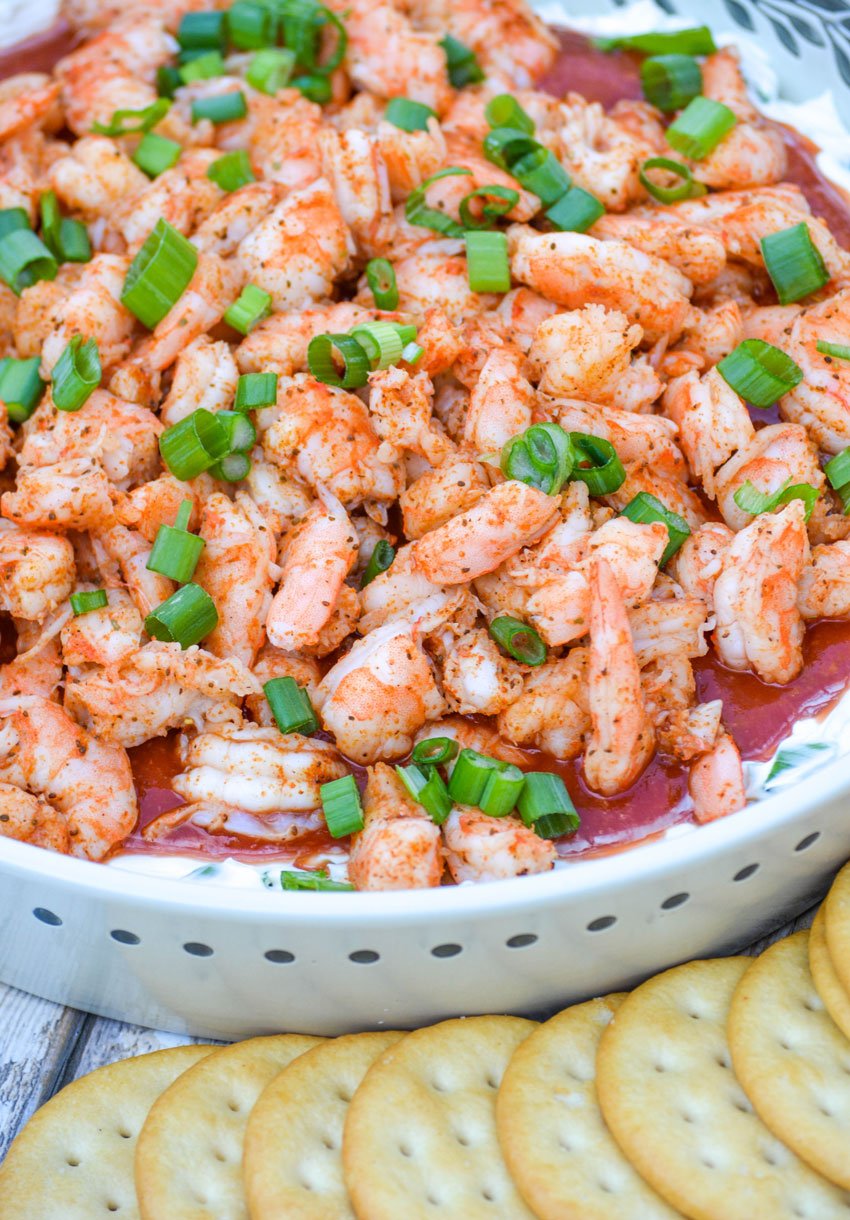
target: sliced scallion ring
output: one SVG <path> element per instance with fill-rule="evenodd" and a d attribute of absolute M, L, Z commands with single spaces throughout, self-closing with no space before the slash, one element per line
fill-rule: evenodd
<path fill-rule="evenodd" d="M 367 354 L 372 371 L 389 367 L 400 360 L 404 346 L 398 328 L 390 322 L 374 321 L 360 324 L 348 333 L 356 340 Z"/>
<path fill-rule="evenodd" d="M 156 572 L 182 584 L 191 580 L 205 545 L 205 540 L 187 529 L 192 509 L 192 501 L 188 499 L 181 504 L 173 526 L 165 524 L 160 525 L 146 565 L 147 569 Z"/>
<path fill-rule="evenodd" d="M 85 340 L 79 335 L 74 335 L 64 349 L 52 370 L 52 400 L 57 409 L 68 412 L 75 412 L 81 408 L 101 382 L 102 370 L 97 344 L 93 338 Z"/>
<path fill-rule="evenodd" d="M 532 136 L 535 130 L 535 123 L 522 107 L 514 96 L 510 94 L 499 94 L 490 100 L 485 107 L 485 118 L 492 128 L 511 128 L 518 131 L 523 131 Z"/>
<path fill-rule="evenodd" d="M 349 774 L 320 786 L 320 797 L 327 828 L 332 837 L 339 838 L 362 831 L 364 825 L 364 821 L 360 795 L 354 777 Z"/>
<path fill-rule="evenodd" d="M 410 195 L 405 204 L 405 215 L 408 223 L 431 229 L 448 237 L 463 237 L 464 228 L 444 212 L 429 206 L 426 201 L 426 192 L 432 184 L 446 177 L 454 176 L 471 175 L 471 170 L 460 167 L 448 167 L 438 171 L 425 180 Z"/>
<path fill-rule="evenodd" d="M 403 362 L 413 365 L 417 363 L 424 354 L 424 348 L 416 342 L 409 342 L 403 349 L 401 357 Z"/>
<path fill-rule="evenodd" d="M 699 95 L 693 98 L 667 129 L 666 136 L 668 143 L 680 153 L 691 160 L 700 161 L 707 157 L 736 125 L 737 121 L 735 113 L 723 103 Z"/>
<path fill-rule="evenodd" d="M 270 313 L 273 299 L 269 293 L 250 282 L 242 290 L 237 300 L 230 305 L 224 315 L 225 322 L 244 335 L 249 334 L 252 329 Z"/>
<path fill-rule="evenodd" d="M 244 411 L 221 411 L 216 414 L 216 418 L 227 434 L 228 452 L 233 453 L 242 453 L 250 451 L 256 442 L 256 429 L 250 418 Z"/>
<path fill-rule="evenodd" d="M 379 575 L 389 569 L 395 557 L 395 550 L 386 539 L 379 539 L 375 545 L 360 581 L 360 588 L 363 589 Z"/>
<path fill-rule="evenodd" d="M 679 549 L 691 532 L 689 525 L 681 516 L 671 511 L 656 497 L 650 493 L 639 492 L 622 511 L 621 515 L 638 524 L 661 522 L 667 527 L 669 539 L 658 565 L 663 568 Z"/>
<path fill-rule="evenodd" d="M 325 384 L 348 389 L 356 388 L 367 384 L 370 365 L 368 356 L 358 341 L 348 334 L 320 334 L 312 339 L 308 347 L 308 366 L 312 376 Z M 343 371 L 339 373 L 336 360 L 342 363 Z"/>
<path fill-rule="evenodd" d="M 95 121 L 92 126 L 92 132 L 113 138 L 140 132 L 147 132 L 159 123 L 169 110 L 172 102 L 166 98 L 160 98 L 143 109 L 120 109 L 115 111 L 106 125 Z"/>
<path fill-rule="evenodd" d="M 247 69 L 246 80 L 253 87 L 266 95 L 273 96 L 281 89 L 285 88 L 290 81 L 295 65 L 295 54 L 288 48 L 267 47 L 257 51 Z"/>
<path fill-rule="evenodd" d="M 190 480 L 210 468 L 228 453 L 228 439 L 226 431 L 213 413 L 203 408 L 199 408 L 163 431 L 159 439 L 159 448 L 164 463 L 172 475 L 182 481 Z"/>
<path fill-rule="evenodd" d="M 534 828 L 537 834 L 545 838 L 555 838 L 574 833 L 579 827 L 580 819 L 562 778 L 558 775 L 550 772 L 526 772 L 524 785 L 517 802 L 518 811 L 524 823 Z"/>
<path fill-rule="evenodd" d="M 413 800 L 424 807 L 434 824 L 440 825 L 445 821 L 452 809 L 452 800 L 442 777 L 435 767 L 427 767 L 423 770 L 416 763 L 406 766 L 396 766 L 396 772 L 406 790 Z"/>
<path fill-rule="evenodd" d="M 153 132 L 149 132 L 144 134 L 131 158 L 140 169 L 152 179 L 176 164 L 182 152 L 182 146 L 177 142 Z"/>
<path fill-rule="evenodd" d="M 244 119 L 247 114 L 247 106 L 244 93 L 240 90 L 235 90 L 201 98 L 194 99 L 191 104 L 191 119 L 194 124 L 203 119 L 209 119 L 212 123 L 217 124 Z"/>
<path fill-rule="evenodd" d="M 830 459 L 824 467 L 824 471 L 831 487 L 837 490 L 850 483 L 850 448 L 847 448 L 837 455 Z M 0 397 L 4 397 L 1 392 Z"/>
<path fill-rule="evenodd" d="M 69 599 L 71 608 L 75 617 L 95 610 L 105 608 L 108 604 L 107 592 L 103 588 L 95 590 L 89 590 L 72 593 Z"/>
<path fill-rule="evenodd" d="M 572 471 L 572 478 L 578 479 L 586 484 L 592 496 L 601 496 L 613 493 L 625 482 L 625 470 L 612 444 L 605 439 L 589 434 L 578 432 L 571 432 L 570 437 L 577 454 L 577 460 Z"/>
<path fill-rule="evenodd" d="M 572 472 L 576 457 L 569 434 L 556 423 L 546 423 L 532 426 L 505 444 L 500 459 L 500 466 L 506 477 L 520 480 L 551 495 L 557 495 Z"/>
<path fill-rule="evenodd" d="M 17 296 L 26 288 L 41 280 L 55 280 L 58 270 L 57 259 L 48 247 L 28 228 L 20 228 L 7 233 L 0 240 L 0 277 Z"/>
<path fill-rule="evenodd" d="M 571 185 L 570 176 L 551 151 L 542 146 L 512 161 L 510 172 L 520 183 L 524 189 L 537 196 L 544 208 L 555 204 L 569 189 Z"/>
<path fill-rule="evenodd" d="M 506 615 L 495 618 L 489 625 L 489 634 L 506 653 L 519 663 L 535 667 L 544 663 L 547 657 L 547 647 L 537 631 L 532 627 L 511 616 Z"/>
<path fill-rule="evenodd" d="M 41 398 L 45 388 L 45 384 L 40 375 L 40 356 L 18 359 L 7 357 L 0 359 L 0 402 L 4 403 L 10 420 L 19 423 L 30 417 Z"/>
<path fill-rule="evenodd" d="M 144 624 L 146 632 L 154 639 L 164 642 L 178 642 L 183 650 L 199 643 L 217 626 L 219 617 L 213 600 L 205 590 L 196 584 L 188 582 L 147 615 Z"/>
<path fill-rule="evenodd" d="M 762 340 L 753 338 L 744 340 L 716 365 L 717 371 L 741 398 L 759 408 L 767 408 L 802 381 L 803 373 L 797 364 L 782 350 Z"/>
<path fill-rule="evenodd" d="M 830 276 L 820 252 L 812 239 L 808 225 L 804 221 L 786 229 L 767 235 L 761 239 L 761 250 L 766 268 L 782 305 L 793 303 L 818 291 L 829 282 Z"/>
<path fill-rule="evenodd" d="M 278 379 L 278 373 L 248 373 L 240 376 L 238 381 L 234 404 L 234 411 L 248 411 L 272 406 L 276 403 Z"/>
<path fill-rule="evenodd" d="M 521 769 L 511 764 L 506 764 L 501 768 L 490 773 L 478 802 L 478 806 L 486 815 L 494 817 L 503 817 L 512 812 L 524 785 L 525 777 Z"/>
<path fill-rule="evenodd" d="M 445 764 L 453 760 L 457 756 L 459 749 L 457 741 L 449 737 L 435 737 L 422 740 L 414 746 L 412 754 L 412 761 L 419 766 L 436 766 Z"/>
<path fill-rule="evenodd" d="M 323 105 L 331 101 L 332 95 L 332 87 L 331 82 L 327 76 L 322 74 L 303 74 L 292 79 L 291 85 L 299 90 L 303 96 L 319 105 Z"/>
<path fill-rule="evenodd" d="M 522 158 L 537 154 L 544 147 L 523 129 L 508 127 L 501 127 L 490 130 L 483 142 L 483 150 L 488 160 L 507 172 L 512 172 L 512 165 Z"/>
<path fill-rule="evenodd" d="M 170 312 L 192 280 L 198 261 L 198 251 L 190 242 L 164 219 L 160 219 L 134 258 L 127 272 L 120 302 L 147 327 L 152 329 Z"/>
<path fill-rule="evenodd" d="M 458 755 L 448 785 L 448 792 L 453 801 L 459 804 L 477 806 L 480 800 L 492 771 L 504 769 L 507 765 L 503 761 L 480 753 L 472 749 L 464 748 Z"/>
<path fill-rule="evenodd" d="M 501 232 L 476 230 L 465 232 L 464 236 L 467 261 L 469 286 L 473 292 L 492 293 L 504 293 L 509 291 L 511 286 L 511 277 L 506 234 Z"/>
<path fill-rule="evenodd" d="M 468 85 L 479 83 L 484 79 L 484 74 L 473 51 L 459 40 L 448 33 L 440 42 L 446 54 L 448 75 L 451 85 L 456 89 L 461 89 Z"/>
<path fill-rule="evenodd" d="M 573 185 L 557 202 L 546 210 L 545 216 L 558 231 L 585 232 L 605 213 L 605 208 L 597 198 L 582 188 Z"/>
<path fill-rule="evenodd" d="M 22 207 L 0 209 L 0 240 L 8 234 L 20 230 L 32 230 L 27 212 Z"/>
<path fill-rule="evenodd" d="M 510 212 L 520 200 L 519 192 L 514 189 L 496 185 L 485 185 L 472 191 L 463 198 L 459 205 L 459 213 L 463 227 L 467 230 L 485 229 L 495 227 L 495 221 Z M 480 215 L 476 216 L 471 212 L 470 201 L 478 199 L 483 200 Z"/>
<path fill-rule="evenodd" d="M 226 12 L 207 10 L 187 12 L 181 17 L 177 33 L 178 42 L 183 50 L 193 50 L 213 48 L 224 49 L 226 38 Z"/>
<path fill-rule="evenodd" d="M 198 81 L 213 79 L 225 75 L 226 70 L 222 54 L 217 50 L 211 50 L 195 56 L 187 62 L 183 63 L 179 69 L 181 79 L 184 84 L 190 84 Z"/>
<path fill-rule="evenodd" d="M 437 115 L 429 106 L 405 97 L 395 97 L 388 102 L 385 112 L 385 119 L 398 128 L 407 132 L 423 131 L 427 129 L 429 119 L 437 119 Z"/>
<path fill-rule="evenodd" d="M 252 465 L 250 455 L 244 452 L 232 452 L 227 454 L 218 462 L 210 468 L 210 474 L 215 478 L 231 483 L 242 482 L 248 475 Z"/>
<path fill-rule="evenodd" d="M 237 0 L 226 13 L 227 30 L 231 44 L 239 50 L 252 50 L 273 46 L 277 35 L 277 16 L 267 5 L 246 0 Z"/>
<path fill-rule="evenodd" d="M 298 685 L 292 676 L 282 676 L 271 679 L 263 685 L 263 690 L 278 728 L 284 734 L 297 733 L 309 735 L 317 731 L 320 726 L 307 691 Z"/>
<path fill-rule="evenodd" d="M 156 84 L 158 96 L 162 98 L 173 99 L 175 92 L 182 84 L 179 68 L 172 65 L 161 65 L 156 71 Z"/>
<path fill-rule="evenodd" d="M 695 97 L 701 94 L 703 89 L 702 70 L 694 56 L 672 53 L 648 58 L 642 63 L 640 71 L 642 88 L 648 102 L 664 112 L 674 112 L 683 108 Z"/>
<path fill-rule="evenodd" d="M 666 157 L 652 157 L 643 162 L 639 171 L 639 180 L 650 195 L 660 203 L 671 204 L 706 194 L 706 187 L 694 179 L 689 167 Z M 662 171 L 681 179 L 676 186 L 665 186 L 649 176 L 649 171 Z"/>
<path fill-rule="evenodd" d="M 801 500 L 805 506 L 805 520 L 809 519 L 819 496 L 818 490 L 812 485 L 807 483 L 792 484 L 789 478 L 777 491 L 772 493 L 762 492 L 757 489 L 748 481 L 735 491 L 733 498 L 737 506 L 743 511 L 753 515 L 759 515 L 766 512 L 771 512 L 776 508 L 797 499 Z"/>
<path fill-rule="evenodd" d="M 256 180 L 247 151 L 243 150 L 237 150 L 225 154 L 212 163 L 207 170 L 207 177 L 226 192 L 232 192 Z"/>
<path fill-rule="evenodd" d="M 391 262 L 385 258 L 373 258 L 366 265 L 366 274 L 367 282 L 377 308 L 383 310 L 394 310 L 398 307 L 399 293 L 394 269 Z"/>

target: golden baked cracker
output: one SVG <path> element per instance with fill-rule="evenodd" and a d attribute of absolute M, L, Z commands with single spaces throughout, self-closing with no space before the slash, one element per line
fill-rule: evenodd
<path fill-rule="evenodd" d="M 243 1172 L 251 1220 L 347 1220 L 354 1217 L 343 1178 L 342 1157 L 343 1129 L 349 1102 L 373 1062 L 405 1035 L 392 1031 L 348 1035 L 322 1044 L 296 1059 L 268 1085 L 252 1111 L 245 1134 Z"/>
<path fill-rule="evenodd" d="M 808 931 L 803 931 L 772 944 L 746 971 L 733 996 L 726 1028 L 735 1074 L 765 1125 L 812 1167 L 838 1185 L 850 1190 L 850 1043 L 829 1016 L 815 988 L 808 964 Z"/>
<path fill-rule="evenodd" d="M 65 1087 L 37 1111 L 13 1143 L 0 1170 L 0 1216 L 5 1220 L 112 1220 L 139 1220 L 132 1168 L 137 1138 L 153 1102 L 179 1075 L 212 1052 L 209 1046 L 189 1045 L 134 1057 L 100 1068 Z"/>
<path fill-rule="evenodd" d="M 517 1048 L 507 1068 L 497 1098 L 497 1128 L 502 1152 L 512 1177 L 540 1220 L 650 1220 L 674 1220 L 679 1215 L 635 1172 L 606 1128 L 598 1105 L 595 1083 L 595 1057 L 601 1035 L 625 996 L 612 995 L 569 1008 L 540 1026 Z"/>
<path fill-rule="evenodd" d="M 345 1180 L 358 1220 L 363 1220 L 534 1220 L 506 1171 L 499 1149 L 495 1120 L 495 1099 L 504 1071 L 515 1049 L 536 1026 L 533 1022 L 510 1017 L 486 1016 L 447 1021 L 412 1033 L 382 1055 L 366 1075 L 349 1108 L 344 1134 L 343 1157 Z"/>
<path fill-rule="evenodd" d="M 823 904 L 818 911 L 810 930 L 809 943 L 809 966 L 817 991 L 834 1022 L 845 1035 L 850 1039 L 850 997 L 841 984 L 830 957 L 826 938 L 825 919 L 825 909 Z"/>
<path fill-rule="evenodd" d="M 751 959 L 739 957 L 695 962 L 669 970 L 639 987 L 625 1000 L 602 1036 L 597 1057 L 597 1091 L 606 1123 L 630 1161 L 662 1196 L 693 1220 L 850 1220 L 850 1195 L 826 1181 L 772 1135 L 756 1114 L 733 1072 L 725 1028 L 732 996 Z"/>
<path fill-rule="evenodd" d="M 151 1110 L 138 1141 L 135 1169 L 136 1188 L 142 1220 L 247 1220 L 248 1214 L 242 1183 L 242 1155 L 244 1134 L 250 1111 L 268 1083 L 294 1059 L 324 1040 L 316 1037 L 292 1034 L 255 1038 L 215 1050 L 206 1061 L 210 1067 L 202 1072 L 203 1061 L 165 1092 Z"/>
<path fill-rule="evenodd" d="M 850 862 L 839 871 L 823 903 L 825 935 L 830 959 L 836 974 L 845 992 L 850 996 Z"/>

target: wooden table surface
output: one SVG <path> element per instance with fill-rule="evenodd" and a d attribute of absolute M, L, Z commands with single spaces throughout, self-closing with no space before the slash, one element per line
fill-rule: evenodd
<path fill-rule="evenodd" d="M 134 1055 L 196 1041 L 188 1037 L 151 1030 L 97 1017 L 41 1000 L 0 984 L 0 1161 L 17 1132 L 35 1110 L 64 1085 L 101 1065 Z M 779 938 L 810 924 L 818 907 L 813 907 L 802 915 L 751 946 L 746 952 L 755 955 Z"/>

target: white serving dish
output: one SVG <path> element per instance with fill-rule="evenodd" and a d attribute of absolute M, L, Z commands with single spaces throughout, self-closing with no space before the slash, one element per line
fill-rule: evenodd
<path fill-rule="evenodd" d="M 812 903 L 850 853 L 850 757 L 808 774 L 803 782 L 723 821 L 603 857 L 579 860 L 546 875 L 490 884 L 388 894 L 276 893 L 149 877 L 60 856 L 0 837 L 0 980 L 63 1004 L 164 1029 L 229 1039 L 284 1029 L 329 1034 L 385 1025 L 402 1027 L 455 1015 L 488 1012 L 535 1013 L 626 985 L 683 959 L 736 950 Z M 850 8 L 831 0 L 828 9 L 812 0 L 663 0 L 664 12 L 711 25 L 720 36 L 755 35 L 795 102 L 832 87 L 839 109 L 850 116 L 850 50 L 841 20 L 850 25 Z M 576 14 L 616 12 L 616 4 L 579 0 L 565 9 Z"/>

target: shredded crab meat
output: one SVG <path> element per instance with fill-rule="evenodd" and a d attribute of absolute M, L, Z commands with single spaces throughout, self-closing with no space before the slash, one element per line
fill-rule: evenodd
<path fill-rule="evenodd" d="M 557 39 L 522 1 L 328 0 L 316 53 L 336 60 L 307 97 L 296 85 L 265 93 L 242 54 L 228 54 L 223 75 L 177 84 L 170 104 L 157 101 L 157 78 L 177 65 L 179 18 L 200 2 L 90 5 L 67 6 L 80 38 L 51 74 L 23 73 L 0 85 L 0 208 L 15 208 L 55 251 L 57 267 L 0 286 L 0 356 L 37 363 L 40 377 L 18 403 L 8 363 L 0 364 L 0 610 L 15 648 L 0 669 L 0 835 L 95 860 L 145 840 L 176 851 L 187 829 L 333 866 L 359 890 L 409 889 L 519 877 L 553 868 L 558 844 L 530 804 L 492 814 L 469 798 L 453 768 L 400 772 L 421 742 L 438 736 L 508 767 L 571 764 L 600 802 L 626 794 L 659 754 L 686 770 L 694 819 L 709 822 L 745 805 L 742 760 L 719 699 L 700 702 L 693 662 L 707 654 L 768 684 L 788 684 L 802 671 L 809 622 L 850 617 L 850 523 L 825 462 L 850 446 L 850 363 L 821 347 L 848 341 L 850 256 L 787 174 L 786 143 L 750 100 L 732 47 L 702 60 L 704 95 L 732 111 L 735 126 L 683 170 L 697 186 L 672 203 L 647 186 L 646 159 L 674 155 L 652 99 L 605 105 L 574 92 L 558 97 L 538 85 L 557 57 Z M 508 92 L 524 111 L 547 166 L 601 202 L 600 214 L 580 232 L 548 222 L 526 167 L 488 155 L 488 102 Z M 756 424 L 730 367 L 743 340 L 772 343 L 800 373 L 782 382 L 774 422 Z M 780 305 L 761 242 L 794 226 L 807 229 L 826 280 L 809 295 Z M 163 738 L 174 747 L 173 808 L 142 821 L 129 753 Z M 159 307 L 143 318 L 128 289 L 164 224 L 169 273 L 158 272 Z M 502 290 L 479 267 L 464 233 L 473 223 L 499 231 Z M 111 125 L 115 114 L 161 110 L 147 144 L 171 140 L 168 165 L 146 162 L 139 130 Z M 68 363 L 76 337 L 96 347 L 99 367 L 81 402 Z M 208 116 L 223 91 L 244 100 L 221 123 Z M 54 202 L 64 222 L 58 241 L 39 220 Z M 325 784 L 345 787 L 341 832 Z M 404 101 L 417 103 L 416 124 L 393 121 Z M 390 285 L 380 285 L 373 259 L 390 260 Z M 69 260 L 61 233 L 91 251 Z"/>

